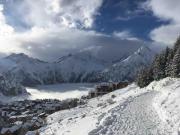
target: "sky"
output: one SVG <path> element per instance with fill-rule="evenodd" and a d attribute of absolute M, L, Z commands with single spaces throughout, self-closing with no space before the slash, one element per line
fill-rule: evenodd
<path fill-rule="evenodd" d="M 166 46 L 167 45 L 172 46 L 176 39 L 180 33 L 180 0 L 91 0 L 87 2 L 86 0 L 0 0 L 0 55 L 8 54 L 13 52 L 17 53 L 22 52 L 32 56 L 47 60 L 51 60 L 69 53 L 79 51 L 85 48 L 102 46 L 108 39 L 109 41 L 109 45 L 113 44 L 115 40 L 119 40 L 119 45 L 123 40 L 136 41 L 141 41 L 143 43 L 147 42 L 151 44 L 162 45 Z"/>

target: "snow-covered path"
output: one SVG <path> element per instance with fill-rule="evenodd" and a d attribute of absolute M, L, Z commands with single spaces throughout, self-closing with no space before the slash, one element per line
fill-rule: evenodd
<path fill-rule="evenodd" d="M 68 110 L 61 111 L 48 116 L 47 121 L 48 125 L 40 129 L 39 131 L 41 135 L 174 135 L 172 130 L 174 130 L 170 126 L 167 121 L 163 121 L 159 116 L 153 105 L 154 99 L 159 92 L 157 91 L 145 89 L 140 89 L 132 84 L 126 88 L 118 90 L 108 94 L 101 97 L 95 98 L 88 101 L 87 105 L 81 106 Z"/>
<path fill-rule="evenodd" d="M 146 93 L 133 98 L 128 98 L 123 104 L 116 107 L 108 111 L 109 115 L 109 117 L 107 117 L 103 123 L 103 125 L 101 125 L 96 129 L 95 129 L 88 134 L 91 135 L 167 135 L 172 134 L 172 133 L 168 127 L 167 123 L 163 123 L 159 118 L 151 103 L 152 103 L 152 100 L 156 93 L 154 92 L 149 92 L 151 93 Z"/>

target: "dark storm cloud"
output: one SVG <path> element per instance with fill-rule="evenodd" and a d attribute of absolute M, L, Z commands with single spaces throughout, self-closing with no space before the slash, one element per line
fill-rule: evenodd
<path fill-rule="evenodd" d="M 137 40 L 127 40 L 123 39 L 120 37 L 113 36 L 100 34 L 97 33 L 92 31 L 90 32 L 75 30 L 71 31 L 67 31 L 62 33 L 57 33 L 52 36 L 44 35 L 43 38 L 39 38 L 38 40 L 32 40 L 31 42 L 25 41 L 23 41 L 23 43 L 21 47 L 22 48 L 30 55 L 36 57 L 38 57 L 44 60 L 54 60 L 62 56 L 67 55 L 70 53 L 75 53 L 88 48 L 94 48 L 96 51 L 99 47 L 103 49 L 106 48 L 110 48 L 103 51 L 102 50 L 100 51 L 107 55 L 109 54 L 112 55 L 109 51 L 110 49 L 113 53 L 117 54 L 128 47 L 130 49 L 134 49 L 144 44 L 143 41 Z M 67 39 L 65 34 L 65 39 L 62 35 L 66 33 L 69 38 L 68 37 Z M 104 56 L 102 53 L 99 57 Z"/>

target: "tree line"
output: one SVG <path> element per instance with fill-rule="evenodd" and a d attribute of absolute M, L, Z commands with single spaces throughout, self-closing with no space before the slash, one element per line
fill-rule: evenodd
<path fill-rule="evenodd" d="M 146 86 L 151 83 L 151 82 L 155 80 L 157 81 L 166 77 L 171 77 L 176 78 L 180 77 L 180 37 L 179 37 L 172 48 L 167 47 L 166 49 L 159 54 L 155 56 L 155 58 L 153 62 L 150 66 L 150 67 L 142 69 L 138 74 L 136 80 L 137 85 L 142 88 Z"/>

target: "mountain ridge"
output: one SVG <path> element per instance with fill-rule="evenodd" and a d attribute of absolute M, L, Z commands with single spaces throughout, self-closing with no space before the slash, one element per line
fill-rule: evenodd
<path fill-rule="evenodd" d="M 32 86 L 46 84 L 51 84 L 67 82 L 67 83 L 90 82 L 116 81 L 123 81 L 125 80 L 132 81 L 135 76 L 135 72 L 141 67 L 149 65 L 155 54 L 152 50 L 144 46 L 142 46 L 132 53 L 125 58 L 120 60 L 114 63 L 112 59 L 112 61 L 107 60 L 107 61 L 100 59 L 95 55 L 93 54 L 92 50 L 85 50 L 74 54 L 70 54 L 66 56 L 60 58 L 55 62 L 47 62 L 34 58 L 30 57 L 27 55 L 22 53 L 18 54 L 12 54 L 4 58 L 0 59 L 0 68 L 1 68 L 0 72 L 3 76 L 7 76 L 7 72 L 9 76 L 4 78 L 8 78 L 10 76 L 9 80 L 14 79 L 15 80 L 24 86 Z M 119 54 L 119 58 L 123 55 Z M 7 65 L 3 65 L 4 62 Z"/>

